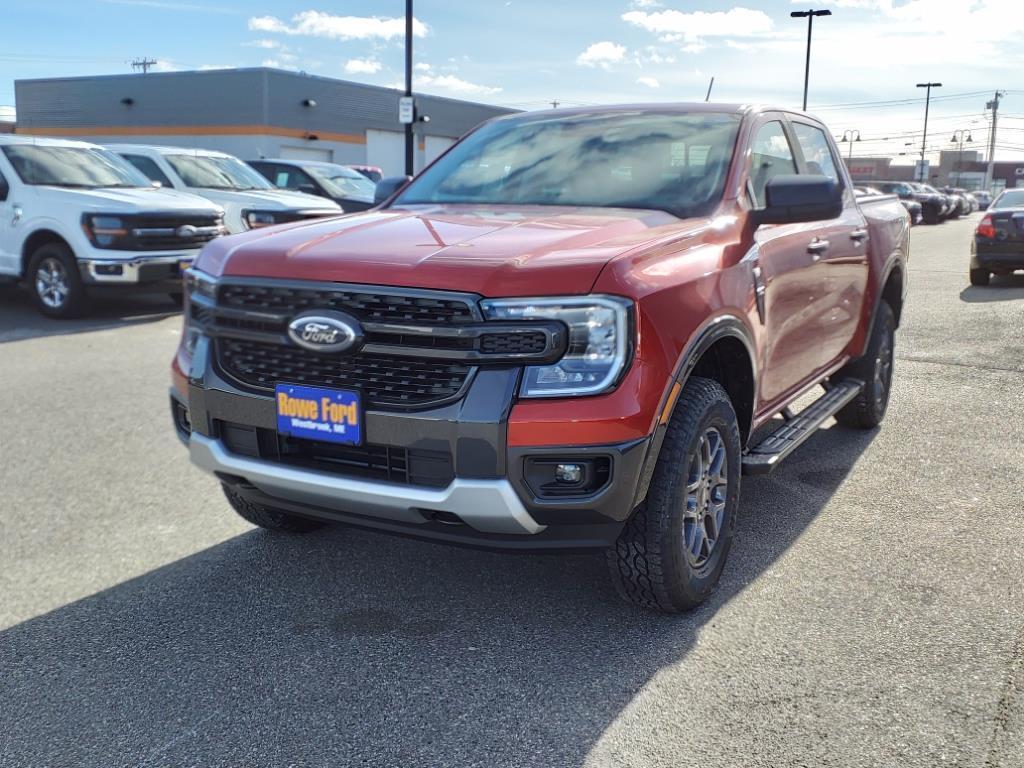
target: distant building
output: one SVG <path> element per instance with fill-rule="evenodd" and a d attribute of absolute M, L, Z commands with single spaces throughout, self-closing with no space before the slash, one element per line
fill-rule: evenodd
<path fill-rule="evenodd" d="M 886 180 L 901 181 L 910 181 L 915 179 L 915 165 L 897 165 L 893 163 L 893 158 L 884 158 L 878 157 L 862 158 L 854 157 L 846 160 L 848 169 L 854 181 Z"/>
<path fill-rule="evenodd" d="M 245 158 L 280 157 L 382 166 L 386 176 L 404 173 L 404 127 L 398 120 L 399 90 L 268 68 L 237 69 L 26 80 L 15 81 L 17 133 L 75 138 L 96 142 L 132 142 L 215 149 Z M 417 171 L 480 122 L 513 110 L 477 103 L 426 95 L 416 95 L 419 114 L 429 116 L 429 123 L 417 122 L 415 162 Z"/>
<path fill-rule="evenodd" d="M 965 188 L 969 190 L 980 189 L 984 186 L 988 166 L 982 152 L 974 151 L 942 150 L 940 154 L 939 163 L 929 165 L 927 182 L 935 186 L 953 186 Z M 893 158 L 860 158 L 854 157 L 846 162 L 851 176 L 856 181 L 885 180 L 908 181 L 920 180 L 915 174 L 916 165 L 893 164 Z M 995 161 L 993 169 L 992 191 L 997 192 L 1008 187 L 1024 187 L 1024 160 L 1014 161 Z"/>

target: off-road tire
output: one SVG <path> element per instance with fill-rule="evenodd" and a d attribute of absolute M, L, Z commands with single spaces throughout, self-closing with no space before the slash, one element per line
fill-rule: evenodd
<path fill-rule="evenodd" d="M 984 287 L 990 285 L 991 273 L 987 269 L 976 269 L 972 268 L 969 272 L 970 282 L 972 286 Z"/>
<path fill-rule="evenodd" d="M 668 426 L 646 499 L 628 522 L 615 545 L 607 551 L 607 560 L 616 589 L 623 598 L 639 606 L 668 613 L 677 613 L 695 608 L 708 598 L 719 580 L 733 537 L 740 488 L 741 442 L 735 410 L 725 390 L 715 381 L 696 377 L 689 380 L 678 400 Z M 712 428 L 718 431 L 725 449 L 727 486 L 724 513 L 716 543 L 702 566 L 694 567 L 686 550 L 684 535 L 684 514 L 691 463 L 704 435 Z"/>
<path fill-rule="evenodd" d="M 892 307 L 883 299 L 878 308 L 867 350 L 863 356 L 845 366 L 835 377 L 839 380 L 850 378 L 863 382 L 864 387 L 861 393 L 835 415 L 836 421 L 844 426 L 862 429 L 870 429 L 878 426 L 884 418 L 890 397 L 894 362 L 896 318 Z"/>
<path fill-rule="evenodd" d="M 25 276 L 25 281 L 37 309 L 46 316 L 61 319 L 69 319 L 81 316 L 88 308 L 89 298 L 81 276 L 76 258 L 68 246 L 62 242 L 52 241 L 39 246 L 30 256 Z M 60 270 L 62 283 L 66 289 L 63 300 L 56 306 L 49 304 L 40 289 L 39 279 L 41 270 L 52 273 L 53 269 Z"/>
<path fill-rule="evenodd" d="M 227 499 L 235 511 L 245 520 L 255 525 L 269 530 L 293 533 L 304 533 L 323 527 L 326 523 L 316 520 L 299 516 L 263 505 L 249 502 L 226 485 L 222 484 L 223 491 Z"/>

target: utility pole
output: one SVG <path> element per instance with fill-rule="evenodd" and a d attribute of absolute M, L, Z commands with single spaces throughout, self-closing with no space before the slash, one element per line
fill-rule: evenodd
<path fill-rule="evenodd" d="M 134 59 L 131 63 L 133 70 L 137 70 L 141 69 L 144 74 L 149 72 L 150 67 L 157 65 L 157 60 L 144 58 L 138 59 Z"/>
<path fill-rule="evenodd" d="M 406 0 L 405 35 L 405 97 L 411 99 L 413 94 L 413 0 Z M 405 125 L 405 175 L 412 176 L 414 172 L 414 142 L 413 123 L 408 121 Z M 412 113 L 415 120 L 415 106 Z"/>
<path fill-rule="evenodd" d="M 926 106 L 921 153 L 921 178 L 919 181 L 923 183 L 927 181 L 927 172 L 925 168 L 925 162 L 928 122 L 931 89 L 934 88 L 942 87 L 942 83 L 932 82 L 926 83 L 918 83 L 917 88 L 926 88 Z"/>
<path fill-rule="evenodd" d="M 962 158 L 963 146 L 964 142 L 973 143 L 973 139 L 971 133 L 967 130 L 959 129 L 954 132 L 950 142 L 958 145 L 958 150 L 956 176 L 956 182 L 955 187 L 960 188 L 960 184 L 962 168 Z"/>
<path fill-rule="evenodd" d="M 986 105 L 986 109 L 992 109 L 992 120 L 990 140 L 984 190 L 991 190 L 994 179 L 994 159 L 996 143 L 998 110 L 1001 99 L 1006 93 L 997 90 L 994 95 L 994 99 L 990 101 Z"/>
<path fill-rule="evenodd" d="M 844 133 L 840 143 L 849 142 L 848 159 L 847 165 L 849 166 L 852 160 L 853 146 L 853 142 L 861 142 L 861 135 L 859 130 L 849 130 L 844 132 Z"/>
<path fill-rule="evenodd" d="M 550 102 L 552 107 L 552 109 L 557 109 L 560 103 L 558 100 L 554 100 Z"/>
<path fill-rule="evenodd" d="M 708 89 L 706 95 L 705 102 L 709 101 L 712 90 L 714 83 L 715 78 L 712 76 L 709 83 Z"/>
<path fill-rule="evenodd" d="M 805 77 L 803 97 L 803 111 L 806 111 L 808 94 L 811 45 L 813 20 L 814 16 L 832 16 L 831 10 L 820 10 L 810 9 L 807 11 L 797 11 L 791 12 L 790 16 L 794 18 L 801 18 L 806 17 L 808 20 L 808 27 L 806 57 L 805 68 Z"/>

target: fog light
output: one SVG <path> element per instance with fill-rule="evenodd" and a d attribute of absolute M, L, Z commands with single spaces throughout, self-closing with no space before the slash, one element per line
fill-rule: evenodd
<path fill-rule="evenodd" d="M 96 274 L 107 276 L 119 276 L 123 274 L 123 266 L 118 264 L 96 264 L 94 267 Z"/>
<path fill-rule="evenodd" d="M 555 469 L 555 478 L 558 483 L 567 484 L 577 484 L 582 480 L 583 474 L 583 469 L 582 465 L 573 463 L 558 464 Z"/>

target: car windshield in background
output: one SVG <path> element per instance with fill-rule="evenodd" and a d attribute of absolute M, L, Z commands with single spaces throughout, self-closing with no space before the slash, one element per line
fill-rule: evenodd
<path fill-rule="evenodd" d="M 376 184 L 358 172 L 341 166 L 311 166 L 304 169 L 319 181 L 331 196 L 352 199 L 367 202 L 373 202 Z"/>
<path fill-rule="evenodd" d="M 994 209 L 1017 208 L 1024 208 L 1024 189 L 1020 190 L 1014 190 L 1003 192 L 993 203 L 991 207 Z"/>
<path fill-rule="evenodd" d="M 719 113 L 632 112 L 576 113 L 566 116 L 547 115 L 494 121 L 470 135 L 419 176 L 397 199 L 393 205 L 449 203 L 615 207 L 663 210 L 681 217 L 710 214 L 721 198 L 740 119 L 738 115 Z"/>
<path fill-rule="evenodd" d="M 150 181 L 135 169 L 113 153 L 99 148 L 34 145 L 10 145 L 2 149 L 24 184 L 76 188 L 103 188 L 116 187 L 135 188 L 151 186 Z"/>
<path fill-rule="evenodd" d="M 166 156 L 167 160 L 188 187 L 232 190 L 275 189 L 262 175 L 238 159 L 233 157 L 176 154 Z"/>

